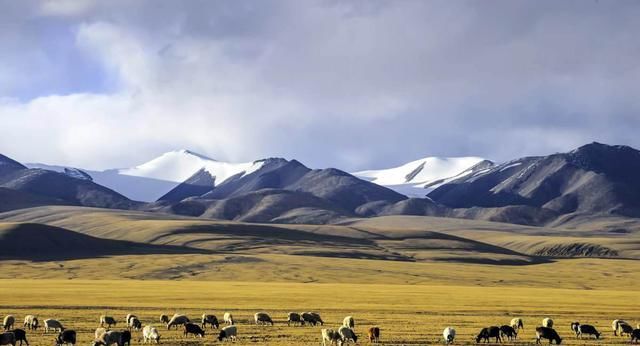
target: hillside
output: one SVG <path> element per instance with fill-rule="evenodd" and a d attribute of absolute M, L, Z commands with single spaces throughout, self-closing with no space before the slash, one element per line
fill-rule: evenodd
<path fill-rule="evenodd" d="M 62 204 L 109 208 L 128 209 L 136 207 L 138 204 L 111 190 L 86 179 L 79 179 L 67 174 L 41 169 L 30 169 L 2 155 L 0 159 L 0 186 L 2 193 L 8 199 L 1 203 L 4 210 L 29 206 L 39 205 Z"/>
<path fill-rule="evenodd" d="M 37 261 L 46 261 L 85 258 L 99 258 L 105 256 L 145 254 L 174 254 L 199 253 L 191 249 L 173 246 L 161 246 L 124 241 L 98 238 L 58 227 L 34 223 L 0 223 L 0 240 L 3 245 L 3 250 L 0 256 L 1 260 L 18 259 Z"/>
<path fill-rule="evenodd" d="M 38 223 L 67 229 L 94 237 L 155 245 L 184 247 L 224 254 L 246 255 L 265 254 L 354 258 L 416 262 L 487 263 L 510 265 L 543 263 L 557 259 L 578 257 L 617 258 L 640 259 L 640 224 L 627 225 L 626 232 L 622 233 L 617 219 L 609 221 L 613 231 L 594 232 L 588 228 L 584 230 L 517 226 L 501 223 L 434 217 L 410 216 L 391 216 L 361 219 L 346 219 L 338 225 L 303 225 L 244 223 L 136 212 L 72 207 L 43 207 L 13 211 L 0 214 L 0 222 Z M 601 222 L 597 227 L 607 229 Z"/>
<path fill-rule="evenodd" d="M 540 216 L 546 214 L 551 217 L 542 218 L 542 224 L 553 221 L 561 215 L 569 214 L 590 216 L 596 214 L 607 216 L 612 214 L 630 217 L 640 217 L 640 152 L 632 148 L 624 146 L 611 146 L 592 142 L 571 152 L 540 157 L 528 157 L 511 161 L 467 177 L 454 180 L 432 191 L 428 196 L 436 202 L 452 208 L 498 208 L 518 206 L 525 206 L 530 208 L 521 208 L 520 212 Z M 517 218 L 519 213 L 514 213 L 513 218 Z"/>

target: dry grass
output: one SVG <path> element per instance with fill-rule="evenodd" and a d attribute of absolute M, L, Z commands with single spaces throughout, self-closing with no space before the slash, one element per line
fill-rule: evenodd
<path fill-rule="evenodd" d="M 197 320 L 203 312 L 216 314 L 220 318 L 224 311 L 231 311 L 239 322 L 240 345 L 256 344 L 271 345 L 319 345 L 320 327 L 288 327 L 285 323 L 287 311 L 319 310 L 328 327 L 337 327 L 345 315 L 355 316 L 357 334 L 363 337 L 368 326 L 380 325 L 385 345 L 420 345 L 441 343 L 440 334 L 443 328 L 449 325 L 456 327 L 458 334 L 457 344 L 470 343 L 475 332 L 483 326 L 505 324 L 515 315 L 525 319 L 525 329 L 516 344 L 532 343 L 534 337 L 533 328 L 543 317 L 550 316 L 555 320 L 557 329 L 568 345 L 609 345 L 625 343 L 627 338 L 614 338 L 608 329 L 611 319 L 622 318 L 636 322 L 640 313 L 635 291 L 599 290 L 582 291 L 547 288 L 490 287 L 358 284 L 310 284 L 288 283 L 107 280 L 103 281 L 71 280 L 4 280 L 0 286 L 0 307 L 4 313 L 16 315 L 19 319 L 29 313 L 36 313 L 42 318 L 56 317 L 68 327 L 78 331 L 81 345 L 90 342 L 100 314 L 112 315 L 121 321 L 127 313 L 136 313 L 145 324 L 157 324 L 159 314 L 184 313 Z M 604 339 L 599 341 L 578 341 L 571 337 L 568 325 L 573 320 L 592 323 L 605 333 Z M 168 332 L 161 327 L 164 345 L 217 344 L 209 332 L 205 339 L 185 339 L 176 331 Z M 273 327 L 258 327 L 251 324 L 252 313 L 263 310 L 269 312 L 277 324 Z M 33 333 L 29 335 L 33 345 L 49 345 L 51 337 Z M 136 340 L 140 333 L 134 333 Z"/>
<path fill-rule="evenodd" d="M 424 345 L 441 343 L 441 329 L 450 325 L 458 330 L 457 344 L 468 344 L 481 327 L 505 324 L 514 316 L 524 317 L 526 329 L 516 343 L 523 345 L 533 342 L 533 328 L 545 316 L 554 318 L 558 331 L 568 345 L 612 345 L 628 343 L 628 338 L 615 338 L 610 331 L 610 320 L 623 318 L 634 324 L 640 322 L 640 305 L 636 288 L 640 286 L 638 260 L 608 259 L 564 259 L 536 264 L 528 254 L 541 246 L 588 241 L 612 247 L 631 257 L 639 257 L 638 232 L 610 233 L 606 230 L 552 229 L 440 218 L 390 217 L 351 221 L 343 225 L 327 226 L 293 225 L 253 225 L 131 212 L 53 206 L 1 214 L 3 222 L 34 222 L 57 226 L 97 237 L 146 243 L 191 246 L 212 251 L 206 254 L 142 254 L 48 261 L 0 260 L 0 269 L 7 280 L 0 281 L 0 314 L 15 314 L 20 321 L 26 314 L 36 314 L 43 318 L 57 318 L 80 333 L 79 344 L 89 344 L 100 314 L 109 314 L 122 321 L 126 313 L 136 313 L 145 324 L 157 324 L 159 314 L 185 313 L 195 319 L 203 313 L 215 313 L 220 319 L 224 311 L 232 311 L 239 320 L 240 345 L 319 345 L 320 327 L 288 327 L 284 322 L 288 311 L 320 311 L 329 327 L 337 327 L 344 316 L 353 315 L 356 320 L 356 333 L 362 337 L 369 326 L 380 325 L 385 345 Z M 604 333 L 604 340 L 580 341 L 571 336 L 568 325 L 575 320 L 594 325 Z M 204 340 L 182 338 L 179 332 L 162 329 L 164 345 L 196 345 L 217 343 L 209 332 Z M 277 323 L 272 327 L 256 327 L 249 322 L 256 311 L 268 311 Z M 28 333 L 32 345 L 52 345 L 52 335 Z M 326 256 L 353 256 L 355 252 L 375 256 L 379 259 L 330 258 Z M 407 259 L 413 261 L 381 260 L 384 256 Z"/>

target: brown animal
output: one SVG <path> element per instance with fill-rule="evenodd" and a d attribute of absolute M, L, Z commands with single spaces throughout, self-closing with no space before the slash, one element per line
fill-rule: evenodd
<path fill-rule="evenodd" d="M 373 343 L 378 343 L 380 338 L 380 331 L 379 327 L 376 326 L 374 327 L 369 328 L 368 333 L 368 337 L 370 342 Z"/>

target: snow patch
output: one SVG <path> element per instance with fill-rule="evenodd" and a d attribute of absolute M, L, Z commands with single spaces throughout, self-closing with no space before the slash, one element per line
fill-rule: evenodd
<path fill-rule="evenodd" d="M 368 170 L 352 173 L 357 177 L 392 189 L 398 192 L 411 197 L 423 197 L 432 190 L 446 183 L 472 173 L 471 168 L 485 159 L 478 157 L 456 157 L 452 158 L 434 157 L 427 157 L 422 159 L 413 161 L 400 166 L 386 169 L 376 170 Z"/>

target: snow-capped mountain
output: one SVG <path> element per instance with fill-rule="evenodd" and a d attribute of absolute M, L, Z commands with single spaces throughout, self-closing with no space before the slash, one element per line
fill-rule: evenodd
<path fill-rule="evenodd" d="M 148 162 L 132 168 L 118 170 L 118 174 L 130 176 L 134 176 L 181 183 L 190 178 L 199 171 L 203 169 L 211 174 L 215 179 L 215 183 L 219 184 L 223 182 L 227 179 L 240 173 L 249 174 L 259 169 L 263 163 L 262 161 L 243 163 L 235 163 L 221 162 L 193 152 L 185 149 L 165 153 L 158 157 Z"/>
<path fill-rule="evenodd" d="M 412 197 L 424 197 L 431 191 L 437 187 L 449 181 L 457 179 L 482 169 L 492 166 L 492 162 L 479 157 L 455 157 L 451 158 L 435 157 L 428 157 L 410 162 L 400 166 L 386 169 L 374 170 L 368 170 L 352 173 L 354 175 L 362 179 L 368 180 L 379 185 L 385 186 L 405 195 Z"/>
<path fill-rule="evenodd" d="M 188 150 L 181 149 L 168 152 L 152 160 L 132 168 L 116 169 L 98 171 L 82 170 L 90 175 L 94 182 L 114 190 L 133 200 L 148 202 L 155 201 L 203 169 L 212 176 L 216 185 L 220 184 L 231 177 L 249 174 L 259 169 L 264 161 L 258 161 L 246 163 L 231 163 L 218 161 Z M 62 172 L 73 168 L 40 164 L 26 164 L 32 168 L 41 168 Z"/>

